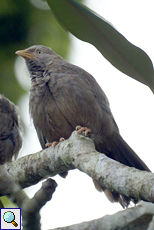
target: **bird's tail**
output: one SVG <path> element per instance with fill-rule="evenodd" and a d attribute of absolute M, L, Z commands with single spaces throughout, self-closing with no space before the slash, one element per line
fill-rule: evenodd
<path fill-rule="evenodd" d="M 135 204 L 136 204 L 140 201 L 137 199 L 133 199 L 124 195 L 118 194 L 120 193 L 112 192 L 108 189 L 104 187 L 103 187 L 94 179 L 93 178 L 93 182 L 96 189 L 100 192 L 102 192 L 103 191 L 106 196 L 111 203 L 119 202 L 123 208 L 127 208 L 129 205 L 131 201 Z"/>
<path fill-rule="evenodd" d="M 110 143 L 110 152 L 104 152 L 106 155 L 111 158 L 121 163 L 130 167 L 134 167 L 141 170 L 148 171 L 150 172 L 150 170 L 147 166 L 132 149 L 123 139 L 120 135 L 120 134 L 115 133 L 111 138 L 109 141 Z M 95 186 L 98 191 L 103 191 L 107 197 L 111 202 L 119 202 L 122 206 L 124 208 L 129 206 L 130 202 L 131 201 L 132 201 L 136 204 L 139 200 L 129 198 L 129 197 L 116 193 L 110 191 L 106 188 L 103 188 L 103 187 L 99 185 L 97 181 L 93 180 Z M 103 151 L 101 151 L 102 153 L 103 153 Z"/>
<path fill-rule="evenodd" d="M 121 135 L 116 133 L 115 135 L 114 133 L 111 142 L 111 147 L 112 151 L 111 152 L 109 155 L 109 157 L 117 161 L 130 167 L 134 167 L 141 170 L 150 172 L 150 170 L 147 166 L 139 157 L 133 150 L 124 140 L 121 136 Z"/>

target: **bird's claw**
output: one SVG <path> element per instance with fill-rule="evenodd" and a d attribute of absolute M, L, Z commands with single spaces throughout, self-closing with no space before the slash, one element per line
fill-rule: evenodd
<path fill-rule="evenodd" d="M 55 141 L 51 143 L 47 143 L 46 142 L 45 147 L 50 147 L 51 145 L 54 149 L 56 145 L 65 140 L 62 136 L 59 140 L 59 142 Z"/>
<path fill-rule="evenodd" d="M 91 129 L 86 127 L 83 127 L 79 125 L 77 126 L 76 127 L 77 134 L 81 135 L 79 134 L 81 134 L 87 137 L 91 137 L 92 133 Z"/>

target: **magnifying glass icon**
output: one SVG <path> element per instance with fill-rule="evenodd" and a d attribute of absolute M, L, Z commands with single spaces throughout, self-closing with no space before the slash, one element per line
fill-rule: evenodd
<path fill-rule="evenodd" d="M 4 213 L 3 217 L 4 221 L 8 223 L 12 223 L 16 228 L 18 225 L 15 221 L 15 216 L 13 212 L 9 211 L 8 211 Z"/>

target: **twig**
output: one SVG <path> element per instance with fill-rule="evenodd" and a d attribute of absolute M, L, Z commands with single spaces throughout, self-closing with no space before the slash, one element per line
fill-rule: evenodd
<path fill-rule="evenodd" d="M 2 195 L 5 195 L 9 197 L 17 206 L 21 208 L 22 218 L 23 230 L 31 230 L 36 229 L 34 230 L 39 230 L 41 229 L 40 220 L 40 213 L 39 215 L 40 210 L 46 203 L 46 202 L 50 200 L 57 186 L 56 182 L 50 178 L 43 182 L 42 185 L 41 189 L 38 190 L 32 199 L 29 199 L 21 190 L 21 188 L 14 180 L 5 169 L 3 166 L 0 166 L 0 191 Z"/>

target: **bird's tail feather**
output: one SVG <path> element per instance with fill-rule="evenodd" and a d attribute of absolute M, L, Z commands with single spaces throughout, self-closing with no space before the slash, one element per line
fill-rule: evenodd
<path fill-rule="evenodd" d="M 148 171 L 150 172 L 150 170 L 147 166 L 138 156 L 131 148 L 123 139 L 119 134 L 116 133 L 111 137 L 110 146 L 111 151 L 107 153 L 105 153 L 107 156 L 121 163 L 131 167 L 134 167 L 141 170 Z M 135 204 L 139 202 L 139 200 L 135 199 L 113 192 L 109 191 L 108 189 L 103 187 L 94 179 L 93 180 L 94 184 L 96 189 L 101 192 L 102 191 L 103 191 L 110 202 L 119 202 L 122 206 L 124 208 L 128 207 L 131 201 Z"/>
<path fill-rule="evenodd" d="M 115 202 L 119 202 L 123 208 L 127 208 L 129 205 L 131 201 L 135 204 L 136 204 L 140 201 L 136 199 L 133 199 L 124 195 L 119 194 L 115 192 L 112 192 L 108 189 L 103 187 L 94 179 L 93 178 L 93 182 L 96 189 L 100 192 L 102 192 L 102 190 L 110 202 L 115 203 Z"/>
<path fill-rule="evenodd" d="M 150 169 L 147 166 L 139 157 L 133 150 L 124 140 L 120 135 L 114 134 L 113 135 L 112 140 L 111 142 L 113 146 L 111 146 L 113 150 L 111 152 L 109 155 L 109 157 L 118 161 L 121 163 L 126 165 L 130 167 L 134 167 L 141 170 L 145 171 L 149 171 L 150 173 Z"/>

